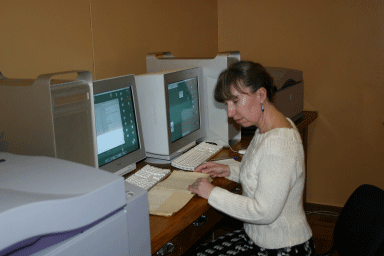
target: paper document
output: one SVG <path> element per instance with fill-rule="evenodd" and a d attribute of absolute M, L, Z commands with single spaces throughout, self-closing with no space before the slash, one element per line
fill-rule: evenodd
<path fill-rule="evenodd" d="M 173 171 L 171 175 L 165 180 L 159 183 L 151 189 L 148 193 L 149 209 L 149 213 L 153 215 L 170 216 L 185 206 L 194 195 L 188 190 L 188 186 L 192 184 L 199 178 L 207 178 L 211 183 L 212 178 L 207 174 L 193 172 L 177 171 Z"/>

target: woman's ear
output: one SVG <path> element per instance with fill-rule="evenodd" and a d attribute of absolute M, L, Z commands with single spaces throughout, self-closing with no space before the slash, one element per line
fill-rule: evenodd
<path fill-rule="evenodd" d="M 256 92 L 256 94 L 261 103 L 263 103 L 267 98 L 267 92 L 265 88 L 263 87 L 259 88 Z"/>

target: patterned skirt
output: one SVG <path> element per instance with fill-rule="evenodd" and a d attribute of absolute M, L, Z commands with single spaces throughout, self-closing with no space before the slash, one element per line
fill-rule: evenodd
<path fill-rule="evenodd" d="M 226 256 L 230 255 L 253 256 L 312 256 L 316 255 L 314 242 L 312 238 L 306 242 L 302 244 L 284 248 L 276 249 L 268 249 L 262 248 L 254 244 L 252 240 L 248 236 L 245 232 L 243 228 L 224 235 L 213 241 L 199 246 L 190 254 L 187 255 L 206 256 Z"/>

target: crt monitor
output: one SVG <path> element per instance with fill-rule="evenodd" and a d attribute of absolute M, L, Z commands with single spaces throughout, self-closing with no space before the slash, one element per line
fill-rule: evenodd
<path fill-rule="evenodd" d="M 240 61 L 240 52 L 224 52 L 220 53 L 214 58 L 179 58 L 175 57 L 169 52 L 164 52 L 162 53 L 149 53 L 146 58 L 147 72 L 154 72 L 174 69 L 179 68 L 198 67 L 202 67 L 202 74 L 200 90 L 202 95 L 202 104 L 204 111 L 203 116 L 205 125 L 204 130 L 205 134 L 204 141 L 211 142 L 222 145 L 229 145 L 231 146 L 239 142 L 241 138 L 241 126 L 235 123 L 232 119 L 227 117 L 227 109 L 225 103 L 219 103 L 214 100 L 214 92 L 218 78 L 221 72 L 237 61 Z"/>
<path fill-rule="evenodd" d="M 136 87 L 134 75 L 123 76 L 110 78 L 93 82 L 94 98 L 94 106 L 96 133 L 98 164 L 99 168 L 119 175 L 123 175 L 135 169 L 137 162 L 145 158 L 145 150 L 141 125 L 139 109 L 137 98 Z"/>
<path fill-rule="evenodd" d="M 198 140 L 204 137 L 203 120 L 201 115 L 202 111 L 200 87 L 201 68 L 185 68 L 174 70 L 143 74 L 136 77 L 137 88 L 143 127 L 145 146 L 147 154 L 147 161 L 162 162 L 170 161 L 177 156 L 181 154 L 191 147 L 195 145 Z"/>

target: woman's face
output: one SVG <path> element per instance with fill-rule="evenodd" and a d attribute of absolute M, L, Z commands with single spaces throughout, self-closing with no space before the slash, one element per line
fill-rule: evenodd
<path fill-rule="evenodd" d="M 261 104 L 260 99 L 258 96 L 258 90 L 254 93 L 250 92 L 249 88 L 245 87 L 241 87 L 244 92 L 243 94 L 237 90 L 231 85 L 231 92 L 236 98 L 232 100 L 226 101 L 227 106 L 228 110 L 228 116 L 234 119 L 235 122 L 245 127 L 252 126 L 257 124 L 262 112 L 261 109 Z"/>

